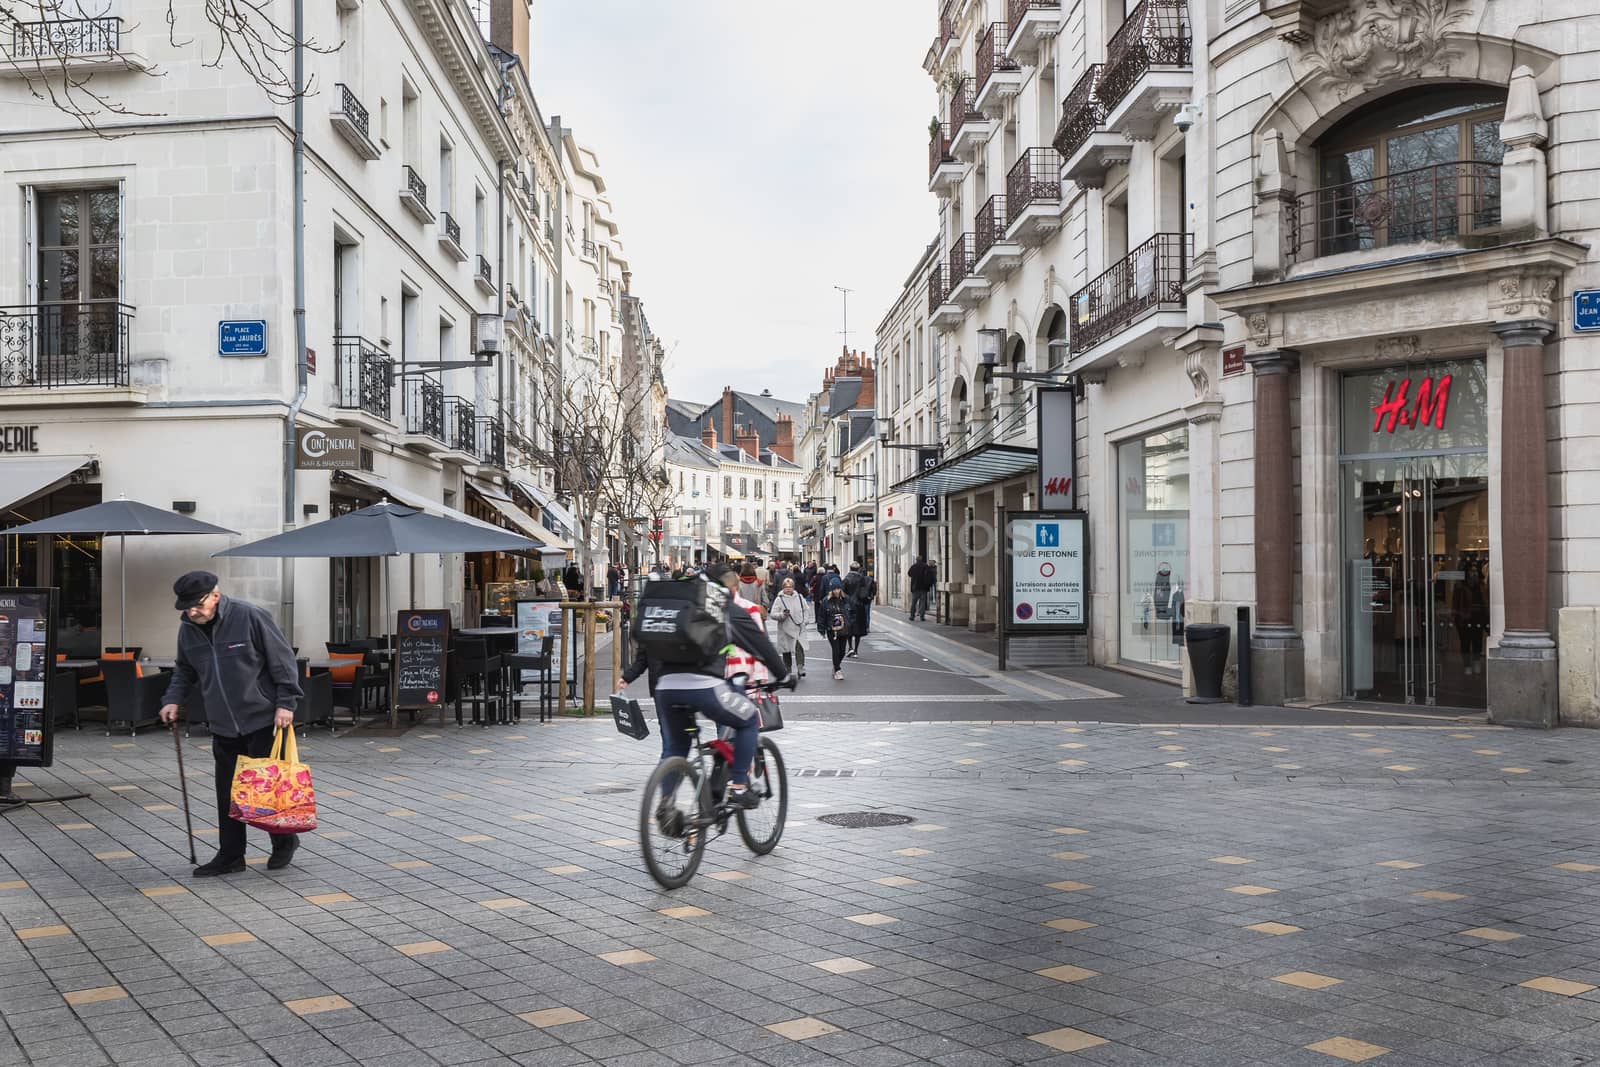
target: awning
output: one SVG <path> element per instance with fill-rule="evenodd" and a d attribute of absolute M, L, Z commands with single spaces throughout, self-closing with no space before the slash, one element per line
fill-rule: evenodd
<path fill-rule="evenodd" d="M 429 514 L 445 517 L 497 530 L 498 526 L 485 522 L 456 509 L 451 508 L 420 493 L 403 487 L 390 480 L 365 471 L 355 470 L 340 470 L 335 472 L 335 479 L 358 483 L 381 492 L 393 500 Z"/>
<path fill-rule="evenodd" d="M 892 490 L 923 495 L 946 495 L 993 483 L 1037 468 L 1038 461 L 1036 449 L 1007 445 L 988 444 L 979 446 L 894 485 Z"/>
<path fill-rule="evenodd" d="M 516 507 L 513 501 L 497 488 L 469 481 L 466 486 L 506 519 L 513 528 L 540 543 L 544 551 L 565 553 L 573 551 L 571 544 L 562 540 L 527 513 Z"/>
<path fill-rule="evenodd" d="M 740 560 L 745 558 L 744 553 L 731 545 L 723 544 L 720 548 L 721 553 L 729 559 Z"/>
<path fill-rule="evenodd" d="M 73 473 L 92 462 L 91 457 L 79 455 L 8 457 L 0 464 L 0 508 L 12 508 L 27 502 L 53 489 Z"/>
<path fill-rule="evenodd" d="M 535 484 L 521 480 L 516 480 L 512 483 L 523 493 L 538 504 L 542 511 L 554 519 L 563 527 L 568 538 L 576 536 L 577 524 L 574 516 L 569 510 L 557 502 L 544 490 Z"/>

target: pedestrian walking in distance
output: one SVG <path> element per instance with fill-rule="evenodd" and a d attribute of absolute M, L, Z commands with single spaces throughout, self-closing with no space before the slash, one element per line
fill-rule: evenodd
<path fill-rule="evenodd" d="M 909 585 L 911 596 L 909 619 L 915 621 L 920 617 L 921 621 L 926 621 L 928 606 L 933 594 L 937 573 L 930 561 L 925 558 L 919 558 L 908 570 Z"/>
<path fill-rule="evenodd" d="M 834 584 L 821 606 L 826 634 L 831 647 L 834 680 L 843 679 L 842 663 L 850 647 L 854 624 L 854 612 L 852 603 L 846 596 L 841 584 Z"/>
<path fill-rule="evenodd" d="M 195 878 L 239 873 L 245 869 L 246 825 L 229 817 L 231 785 L 239 756 L 268 757 L 277 728 L 293 729 L 295 711 L 303 697 L 293 649 L 265 609 L 221 595 L 216 574 L 193 570 L 175 581 L 176 609 L 182 613 L 177 642 L 176 667 L 159 713 L 163 723 L 174 723 L 181 707 L 203 708 L 212 736 L 219 829 L 219 852 L 209 861 L 193 870 Z M 276 870 L 289 866 L 298 847 L 297 834 L 271 834 L 272 850 L 266 867 Z"/>
<path fill-rule="evenodd" d="M 808 615 L 806 601 L 797 590 L 794 577 L 785 577 L 781 590 L 773 602 L 770 617 L 777 625 L 777 637 L 776 644 L 787 667 L 796 668 L 799 677 L 805 677 L 805 649 L 803 635 Z"/>

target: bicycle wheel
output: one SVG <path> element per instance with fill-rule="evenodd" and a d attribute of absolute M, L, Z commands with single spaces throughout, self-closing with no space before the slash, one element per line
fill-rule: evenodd
<path fill-rule="evenodd" d="M 703 821 L 710 804 L 700 765 L 682 757 L 673 757 L 663 761 L 651 775 L 641 800 L 640 815 L 640 838 L 642 855 L 649 873 L 665 889 L 679 888 L 690 880 L 701 862 L 706 842 L 706 828 L 695 824 Z M 670 783 L 671 789 L 662 789 Z"/>
<path fill-rule="evenodd" d="M 763 799 L 756 809 L 738 811 L 737 819 L 740 834 L 748 848 L 756 855 L 766 855 L 775 848 L 784 830 L 787 805 L 787 776 L 780 750 L 770 738 L 762 737 L 749 787 L 757 791 Z"/>

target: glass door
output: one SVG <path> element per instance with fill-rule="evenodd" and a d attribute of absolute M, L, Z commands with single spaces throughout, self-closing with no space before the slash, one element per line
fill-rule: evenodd
<path fill-rule="evenodd" d="M 1455 454 L 1411 459 L 1376 459 L 1343 463 L 1346 654 L 1347 693 L 1356 699 L 1395 703 L 1465 707 L 1486 707 L 1484 647 L 1489 627 L 1487 463 L 1483 454 Z"/>

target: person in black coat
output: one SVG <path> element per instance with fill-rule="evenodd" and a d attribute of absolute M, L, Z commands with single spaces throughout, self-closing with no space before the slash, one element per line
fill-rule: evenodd
<path fill-rule="evenodd" d="M 570 601 L 584 600 L 583 579 L 582 573 L 575 562 L 570 561 L 562 574 L 562 582 Z"/>
<path fill-rule="evenodd" d="M 819 607 L 824 633 L 830 643 L 835 680 L 842 680 L 842 663 L 850 647 L 855 625 L 855 615 L 854 606 L 844 592 L 842 584 L 835 581 Z"/>

